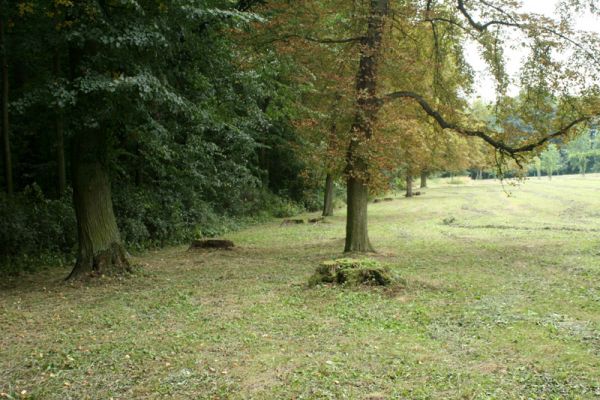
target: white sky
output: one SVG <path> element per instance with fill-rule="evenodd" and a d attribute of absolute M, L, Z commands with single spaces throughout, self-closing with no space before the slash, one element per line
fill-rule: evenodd
<path fill-rule="evenodd" d="M 493 79 L 490 78 L 490 73 L 485 63 L 479 54 L 478 46 L 473 42 L 467 45 L 466 52 L 466 58 L 476 72 L 475 81 L 475 89 L 474 98 L 480 97 L 483 101 L 493 101 L 495 98 L 495 87 Z M 542 14 L 550 17 L 555 16 L 555 9 L 560 0 L 522 0 L 522 12 Z M 516 76 L 527 55 L 527 49 L 523 49 L 519 45 L 514 48 L 505 48 L 505 57 L 507 61 L 506 69 L 512 77 Z M 574 29 L 586 31 L 594 31 L 600 33 L 600 19 L 588 13 L 578 17 Z M 518 94 L 518 87 L 513 85 L 509 89 L 509 94 L 514 95 Z"/>

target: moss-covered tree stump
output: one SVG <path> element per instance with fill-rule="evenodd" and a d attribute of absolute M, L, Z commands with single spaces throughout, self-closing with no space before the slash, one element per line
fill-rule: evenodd
<path fill-rule="evenodd" d="M 356 259 L 346 258 L 322 262 L 316 270 L 314 275 L 310 278 L 309 283 L 312 286 L 319 284 L 326 283 L 353 286 L 363 285 L 378 286 L 386 286 L 392 284 L 396 280 L 389 268 L 372 259 Z"/>

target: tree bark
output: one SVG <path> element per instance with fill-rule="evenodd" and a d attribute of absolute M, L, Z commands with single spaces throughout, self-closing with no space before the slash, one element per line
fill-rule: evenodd
<path fill-rule="evenodd" d="M 421 173 L 420 180 L 420 188 L 427 188 L 427 182 L 428 174 L 426 171 L 422 171 Z"/>
<path fill-rule="evenodd" d="M 113 209 L 109 176 L 104 165 L 102 151 L 104 147 L 100 133 L 94 132 L 76 138 L 73 159 L 73 201 L 76 213 L 79 249 L 76 264 L 67 279 L 73 279 L 101 275 L 113 275 L 131 272 L 130 265 L 126 251 L 122 244 Z"/>
<path fill-rule="evenodd" d="M 326 177 L 325 188 L 324 203 L 322 216 L 333 216 L 333 200 L 334 192 L 333 177 L 329 172 Z"/>
<path fill-rule="evenodd" d="M 346 172 L 347 176 L 347 210 L 345 252 L 369 252 L 373 250 L 368 237 L 367 222 L 368 194 L 368 165 L 361 148 L 372 136 L 377 114 L 381 107 L 380 103 L 377 99 L 377 76 L 385 19 L 389 12 L 389 0 L 371 0 L 367 32 L 362 42 L 358 72 L 356 76 L 356 109 L 352 131 L 352 138 L 348 147 Z"/>
<path fill-rule="evenodd" d="M 368 220 L 367 216 L 368 194 L 368 186 L 359 179 L 349 177 L 347 185 L 347 195 L 348 199 L 347 210 L 348 215 L 347 220 L 346 229 L 345 252 L 375 252 L 370 242 L 368 234 Z"/>
<path fill-rule="evenodd" d="M 406 177 L 406 197 L 413 197 L 413 178 L 411 174 L 409 173 Z"/>
<path fill-rule="evenodd" d="M 7 52 L 7 47 L 5 37 L 5 29 L 3 17 L 0 17 L 0 43 L 2 71 L 2 125 L 3 147 L 5 174 L 6 190 L 9 195 L 13 195 L 14 191 L 12 157 L 10 141 L 9 110 L 8 112 L 9 92 L 8 65 Z"/>

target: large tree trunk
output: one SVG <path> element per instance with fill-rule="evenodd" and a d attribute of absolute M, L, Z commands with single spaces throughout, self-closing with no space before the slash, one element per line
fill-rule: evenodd
<path fill-rule="evenodd" d="M 333 216 L 333 206 L 334 186 L 333 177 L 329 172 L 326 177 L 325 187 L 324 204 L 322 216 Z"/>
<path fill-rule="evenodd" d="M 422 171 L 421 173 L 420 180 L 420 188 L 427 188 L 427 182 L 428 174 L 426 171 Z"/>
<path fill-rule="evenodd" d="M 370 242 L 368 235 L 367 213 L 368 197 L 368 187 L 363 182 L 356 178 L 350 177 L 347 183 L 347 195 L 348 199 L 347 210 L 348 215 L 346 229 L 345 252 L 373 252 L 374 250 Z"/>
<path fill-rule="evenodd" d="M 389 11 L 389 0 L 371 0 L 367 32 L 360 49 L 360 60 L 356 80 L 356 111 L 355 118 L 352 128 L 352 138 L 348 147 L 346 172 L 347 176 L 347 212 L 345 252 L 368 252 L 373 250 L 368 237 L 367 222 L 368 190 L 368 165 L 362 148 L 372 136 L 377 114 L 381 107 L 381 103 L 377 99 L 377 72 L 381 50 L 382 38 L 386 17 Z"/>
<path fill-rule="evenodd" d="M 101 156 L 101 150 L 103 146 L 98 139 L 99 134 L 91 134 L 79 139 L 74 149 L 73 164 L 73 199 L 77 220 L 79 249 L 76 263 L 68 279 L 86 277 L 105 274 L 110 275 L 120 274 L 131 271 L 127 253 L 122 244 L 113 209 L 109 177 Z"/>
<path fill-rule="evenodd" d="M 411 174 L 409 173 L 406 177 L 406 192 L 405 196 L 408 197 L 413 197 L 413 178 Z"/>
<path fill-rule="evenodd" d="M 10 140 L 9 117 L 8 105 L 9 99 L 9 90 L 8 67 L 7 48 L 5 38 L 5 30 L 3 17 L 0 16 L 0 45 L 2 54 L 0 61 L 2 65 L 2 125 L 3 147 L 5 174 L 5 180 L 7 193 L 11 196 L 14 192 L 12 158 Z"/>

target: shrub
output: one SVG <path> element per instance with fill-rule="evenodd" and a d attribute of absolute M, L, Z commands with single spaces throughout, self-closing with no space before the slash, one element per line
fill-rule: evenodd
<path fill-rule="evenodd" d="M 47 264 L 62 263 L 66 259 L 72 258 L 76 244 L 76 224 L 74 211 L 71 202 L 71 196 L 67 195 L 60 199 L 46 199 L 38 186 L 34 184 L 26 188 L 23 192 L 10 197 L 4 194 L 0 195 L 0 249 L 0 269 L 10 272 L 16 272 L 20 270 L 30 271 L 41 263 Z"/>

